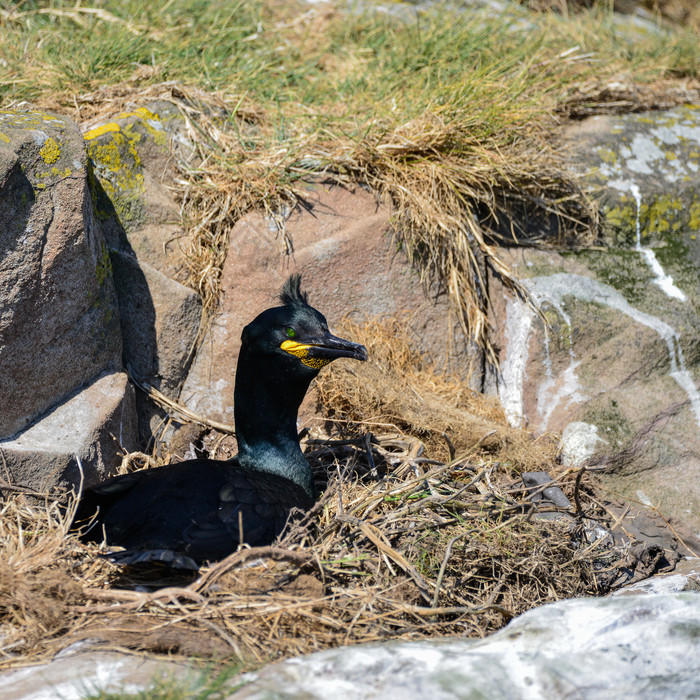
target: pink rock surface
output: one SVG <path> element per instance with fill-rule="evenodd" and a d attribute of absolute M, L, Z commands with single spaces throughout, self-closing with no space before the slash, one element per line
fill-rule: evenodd
<path fill-rule="evenodd" d="M 233 387 L 241 332 L 244 326 L 264 309 L 278 304 L 277 296 L 287 274 L 300 271 L 311 303 L 325 315 L 331 327 L 347 315 L 356 320 L 378 316 L 403 316 L 410 325 L 421 348 L 442 368 L 451 367 L 466 377 L 469 373 L 469 358 L 463 338 L 453 322 L 445 295 L 435 299 L 428 297 L 419 278 L 393 240 L 390 231 L 391 206 L 377 202 L 374 196 L 362 189 L 351 190 L 325 185 L 310 186 L 304 207 L 298 207 L 285 222 L 291 251 L 286 254 L 284 241 L 274 222 L 257 213 L 243 218 L 234 229 L 222 278 L 222 302 L 219 313 L 206 336 L 181 394 L 181 398 L 191 410 L 220 421 L 233 423 Z"/>

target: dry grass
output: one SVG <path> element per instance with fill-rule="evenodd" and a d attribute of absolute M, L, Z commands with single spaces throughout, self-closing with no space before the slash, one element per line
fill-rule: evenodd
<path fill-rule="evenodd" d="M 249 667 L 271 660 L 339 645 L 399 638 L 416 639 L 450 634 L 481 636 L 504 625 L 513 616 L 548 601 L 607 592 L 629 560 L 608 540 L 589 543 L 585 529 L 593 522 L 608 528 L 613 520 L 574 473 L 557 466 L 551 443 L 534 441 L 528 434 L 508 428 L 497 406 L 431 371 L 395 327 L 376 322 L 360 330 L 370 346 L 371 358 L 365 375 L 336 371 L 319 388 L 334 434 L 316 432 L 306 439 L 305 448 L 322 496 L 311 512 L 292 526 L 273 547 L 244 549 L 188 578 L 118 569 L 99 556 L 99 548 L 81 544 L 74 534 L 66 534 L 70 516 L 49 501 L 33 505 L 23 494 L 6 498 L 0 522 L 0 668 L 45 658 L 78 639 L 100 640 L 108 646 L 210 659 L 236 659 Z M 534 503 L 518 475 L 524 467 L 548 471 L 581 512 L 566 514 L 547 502 Z M 540 520 L 542 511 L 560 511 L 560 519 Z M 333 418 L 346 409 L 362 422 Z M 445 460 L 445 453 L 455 450 L 456 457 Z M 401 422 L 401 430 L 383 421 Z"/>
<path fill-rule="evenodd" d="M 487 334 L 487 299 L 484 283 L 488 268 L 496 273 L 508 287 L 527 298 L 527 294 L 498 255 L 496 244 L 584 245 L 592 240 L 597 227 L 597 212 L 534 126 L 527 126 L 527 113 L 511 116 L 523 119 L 522 135 L 516 144 L 505 131 L 501 134 L 490 125 L 475 123 L 468 114 L 436 109 L 406 123 L 395 124 L 389 119 L 369 125 L 367 136 L 360 140 L 310 136 L 273 152 L 245 150 L 238 135 L 222 131 L 207 120 L 206 139 L 197 140 L 203 166 L 189 172 L 180 191 L 184 218 L 191 233 L 188 255 L 191 268 L 191 283 L 202 292 L 206 309 L 214 306 L 218 297 L 218 285 L 231 231 L 243 215 L 254 207 L 262 208 L 277 225 L 284 249 L 292 251 L 285 235 L 285 217 L 303 196 L 305 180 L 318 177 L 342 183 L 362 183 L 395 206 L 394 234 L 416 267 L 422 271 L 426 285 L 446 289 L 466 336 L 488 352 L 489 361 L 497 362 Z"/>
<path fill-rule="evenodd" d="M 329 480 L 324 496 L 310 515 L 273 547 L 244 550 L 207 569 L 195 580 L 121 573 L 98 556 L 98 551 L 62 534 L 65 522 L 57 509 L 29 505 L 22 496 L 9 498 L 4 507 L 0 568 L 0 630 L 3 634 L 1 667 L 43 659 L 80 638 L 96 639 L 109 646 L 206 658 L 235 658 L 252 665 L 274 659 L 344 644 L 399 638 L 415 639 L 448 634 L 482 636 L 530 607 L 562 598 L 603 592 L 610 582 L 609 568 L 620 557 L 598 545 L 587 545 L 580 524 L 542 523 L 530 519 L 532 508 L 514 471 L 477 452 L 446 465 L 422 457 L 419 442 L 396 434 L 372 436 L 371 462 L 365 439 L 315 442 L 307 450 L 320 480 Z M 559 483 L 571 494 L 575 478 L 566 474 Z M 586 499 L 586 515 L 603 512 Z M 21 553 L 7 551 L 24 540 Z M 25 543 L 31 530 L 31 547 Z"/>
<path fill-rule="evenodd" d="M 675 23 L 691 28 L 696 31 L 700 30 L 700 7 L 695 0 L 520 0 L 521 4 L 536 12 L 555 12 L 565 14 L 569 12 L 576 12 L 592 8 L 597 6 L 623 13 L 631 13 L 640 8 Z"/>
<path fill-rule="evenodd" d="M 70 521 L 56 501 L 33 502 L 24 495 L 15 495 L 4 500 L 0 512 L 0 540 L 2 550 L 0 568 L 0 633 L 2 657 L 6 659 L 21 656 L 29 649 L 31 654 L 43 654 L 56 643 L 56 639 L 74 626 L 75 621 L 69 610 L 82 599 L 81 577 L 93 578 L 92 567 L 81 556 L 75 543 L 66 535 Z"/>
<path fill-rule="evenodd" d="M 445 461 L 478 447 L 479 453 L 499 462 L 506 462 L 517 471 L 538 470 L 542 464 L 553 465 L 556 455 L 555 443 L 549 435 L 535 441 L 529 433 L 509 426 L 498 399 L 469 390 L 463 381 L 437 372 L 415 348 L 415 340 L 410 337 L 410 326 L 397 319 L 374 319 L 368 323 L 344 322 L 340 327 L 342 333 L 367 346 L 370 361 L 357 366 L 339 363 L 330 366 L 316 380 L 316 391 L 323 414 L 336 419 L 346 418 L 359 426 L 392 425 L 402 432 L 420 440 L 432 457 Z"/>

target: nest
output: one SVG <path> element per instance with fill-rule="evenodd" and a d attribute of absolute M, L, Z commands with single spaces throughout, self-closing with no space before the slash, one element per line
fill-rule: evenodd
<path fill-rule="evenodd" d="M 2 666 L 48 656 L 80 639 L 98 639 L 108 645 L 162 653 L 181 653 L 206 658 L 237 658 L 248 665 L 344 644 L 401 638 L 410 639 L 449 635 L 483 636 L 529 608 L 571 596 L 599 594 L 609 589 L 619 556 L 598 543 L 588 544 L 581 524 L 574 520 L 539 520 L 529 493 L 512 467 L 485 456 L 479 449 L 447 463 L 425 457 L 421 441 L 399 433 L 375 434 L 363 431 L 361 438 L 309 439 L 306 450 L 324 494 L 312 511 L 293 524 L 273 547 L 246 548 L 203 570 L 195 580 L 176 577 L 172 572 L 120 570 L 101 557 L 101 550 L 67 533 L 68 518 L 54 503 L 30 504 L 22 494 L 9 497 L 2 514 L 2 556 L 0 560 L 0 628 L 2 632 Z M 582 489 L 579 498 L 587 518 L 605 518 L 602 509 Z M 567 472 L 557 481 L 573 497 L 576 475 Z"/>
<path fill-rule="evenodd" d="M 302 440 L 321 496 L 312 511 L 297 517 L 272 547 L 242 548 L 224 560 L 186 576 L 171 571 L 122 569 L 110 563 L 96 545 L 83 544 L 69 529 L 72 513 L 67 503 L 15 493 L 5 498 L 0 525 L 0 667 L 46 658 L 75 641 L 89 639 L 107 646 L 217 660 L 234 659 L 244 667 L 335 646 L 392 639 L 419 639 L 449 635 L 482 636 L 501 627 L 512 617 L 541 604 L 574 596 L 603 594 L 618 584 L 631 565 L 627 550 L 613 544 L 612 538 L 591 537 L 592 528 L 611 529 L 613 518 L 591 492 L 586 475 L 558 465 L 551 440 L 538 440 L 507 425 L 497 405 L 433 370 L 414 350 L 394 322 L 375 322 L 349 330 L 370 345 L 371 360 L 358 368 L 330 367 L 318 383 L 318 397 L 326 419 Z M 571 503 L 557 506 L 540 496 L 543 488 L 526 487 L 520 474 L 525 468 L 545 471 Z"/>

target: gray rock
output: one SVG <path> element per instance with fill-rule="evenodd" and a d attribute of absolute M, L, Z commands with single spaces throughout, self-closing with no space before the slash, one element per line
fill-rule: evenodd
<path fill-rule="evenodd" d="M 90 486 L 113 474 L 121 462 L 120 452 L 136 450 L 137 428 L 133 389 L 124 373 L 111 373 L 99 378 L 61 403 L 16 437 L 0 442 L 0 451 L 5 475 L 11 483 L 25 485 L 43 492 L 58 484 L 77 485 L 82 481 L 78 463 L 80 459 L 84 477 L 84 486 Z"/>
<path fill-rule="evenodd" d="M 660 112 L 598 116 L 583 120 L 567 128 L 565 138 L 572 146 L 572 163 L 582 176 L 585 188 L 601 198 L 601 206 L 609 226 L 608 243 L 635 246 L 639 238 L 641 243 L 665 247 L 671 245 L 670 239 L 685 240 L 695 262 L 700 262 L 700 248 L 688 238 L 700 228 L 700 109 L 694 104 Z"/>
<path fill-rule="evenodd" d="M 122 114 L 109 122 L 91 127 L 84 135 L 88 155 L 94 164 L 95 180 L 93 194 L 98 214 L 110 249 L 127 252 L 142 262 L 146 262 L 164 274 L 181 281 L 185 273 L 182 252 L 177 242 L 183 235 L 179 214 L 179 207 L 168 188 L 177 175 L 174 150 L 182 150 L 185 121 L 176 106 L 164 101 L 158 101 Z"/>
<path fill-rule="evenodd" d="M 124 362 L 138 378 L 152 385 L 171 398 L 177 398 L 190 362 L 201 319 L 201 303 L 197 294 L 181 284 L 187 274 L 178 241 L 183 235 L 179 217 L 179 208 L 168 188 L 176 175 L 174 152 L 186 157 L 185 120 L 175 106 L 164 101 L 159 101 L 123 114 L 112 121 L 90 128 L 85 135 L 88 152 L 94 163 L 96 176 L 93 192 L 111 254 L 124 342 Z M 141 435 L 148 436 L 155 409 L 140 401 Z"/>
<path fill-rule="evenodd" d="M 679 562 L 673 572 L 660 574 L 645 579 L 632 584 L 612 593 L 613 597 L 636 595 L 668 594 L 689 591 L 700 592 L 700 558 L 690 557 Z"/>
<path fill-rule="evenodd" d="M 83 139 L 76 126 L 66 119 L 42 113 L 0 112 L 0 374 L 4 396 L 0 413 L 0 438 L 6 438 L 20 431 L 65 396 L 106 371 L 117 371 L 121 365 L 121 340 L 118 314 L 108 252 L 94 217 L 89 192 Z"/>
<path fill-rule="evenodd" d="M 604 599 L 578 599 L 549 604 L 518 617 L 500 632 L 481 640 L 447 639 L 367 645 L 334 649 L 284 661 L 230 680 L 230 698 L 267 700 L 384 698 L 390 700 L 488 698 L 494 700 L 580 698 L 584 700 L 606 700 L 619 697 L 641 700 L 697 698 L 700 669 L 700 593 L 634 595 Z M 89 650 L 89 642 L 61 652 L 52 662 L 0 674 L 0 682 L 5 700 L 77 700 L 92 691 L 137 692 L 163 678 L 195 696 L 208 676 L 185 664 Z"/>
<path fill-rule="evenodd" d="M 468 352 L 462 333 L 451 319 L 446 297 L 430 298 L 403 253 L 392 244 L 389 232 L 391 209 L 360 188 L 353 191 L 340 187 L 309 185 L 304 206 L 292 212 L 285 223 L 286 243 L 276 223 L 258 214 L 247 215 L 234 228 L 222 277 L 223 298 L 220 310 L 205 338 L 183 388 L 181 398 L 190 410 L 223 422 L 233 423 L 233 384 L 242 328 L 264 309 L 278 303 L 277 296 L 284 280 L 291 271 L 301 272 L 311 303 L 325 314 L 331 326 L 348 314 L 355 320 L 377 316 L 397 316 L 408 321 L 421 341 L 421 348 L 440 368 L 450 367 L 465 377 L 480 381 L 481 355 Z"/>
<path fill-rule="evenodd" d="M 118 290 L 122 323 L 125 362 L 137 378 L 146 380 L 169 397 L 177 397 L 189 366 L 199 328 L 201 316 L 201 300 L 194 291 L 167 277 L 146 263 L 140 263 L 131 256 L 119 251 L 113 251 L 110 256 L 119 285 Z"/>
<path fill-rule="evenodd" d="M 572 505 L 561 489 L 557 485 L 553 484 L 551 476 L 547 472 L 540 471 L 536 472 L 522 472 L 520 475 L 524 485 L 531 493 L 530 500 L 535 503 L 550 503 L 560 508 L 572 508 Z"/>
<path fill-rule="evenodd" d="M 381 698 L 388 700 L 487 698 L 491 700 L 580 698 L 584 700 L 606 700 L 623 697 L 637 700 L 698 698 L 700 670 L 700 594 L 683 593 L 607 599 L 577 599 L 547 605 L 522 615 L 498 633 L 479 641 L 454 639 L 416 642 L 399 642 L 331 650 L 274 664 L 246 677 L 251 683 L 231 697 L 251 699 Z"/>
<path fill-rule="evenodd" d="M 586 458 L 607 469 L 606 481 L 629 498 L 660 508 L 662 512 L 687 523 L 697 531 L 700 524 L 700 398 L 695 379 L 700 373 L 700 323 L 691 304 L 666 300 L 654 285 L 630 303 L 622 292 L 592 276 L 579 260 L 539 251 L 521 252 L 512 263 L 522 275 L 540 273 L 525 282 L 545 312 L 548 328 L 526 306 L 515 300 L 495 302 L 494 325 L 502 340 L 500 397 L 511 422 L 525 421 L 534 432 L 565 431 L 564 458 L 573 464 Z M 611 265 L 616 264 L 614 252 L 599 253 Z"/>
<path fill-rule="evenodd" d="M 181 663 L 115 652 L 93 651 L 78 648 L 63 652 L 50 662 L 18 669 L 0 674 L 0 684 L 3 700 L 81 700 L 88 696 L 102 692 L 123 693 L 132 693 L 152 685 L 158 678 L 169 679 L 177 677 L 178 689 L 188 689 L 196 693 L 202 673 L 193 666 Z"/>

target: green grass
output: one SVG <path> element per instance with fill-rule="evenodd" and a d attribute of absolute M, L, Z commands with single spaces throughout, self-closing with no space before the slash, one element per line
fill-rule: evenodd
<path fill-rule="evenodd" d="M 486 334 L 486 292 L 482 287 L 481 257 L 513 288 L 519 287 L 490 245 L 506 235 L 487 213 L 496 213 L 500 222 L 514 221 L 526 210 L 536 232 L 548 230 L 547 217 L 557 215 L 560 232 L 551 242 L 589 242 L 596 233 L 598 214 L 562 165 L 551 135 L 570 105 L 604 101 L 602 87 L 612 81 L 657 83 L 698 77 L 700 46 L 697 35 L 682 29 L 638 31 L 611 14 L 609 1 L 579 15 L 532 14 L 514 3 L 501 17 L 470 10 L 452 14 L 442 4 L 409 23 L 381 13 L 352 14 L 294 2 L 242 0 L 234 4 L 204 0 L 104 1 L 77 7 L 72 0 L 0 2 L 0 106 L 24 101 L 82 116 L 80 95 L 131 79 L 131 86 L 172 81 L 221 94 L 231 108 L 228 123 L 216 127 L 226 138 L 204 144 L 208 171 L 190 176 L 192 190 L 183 194 L 185 223 L 192 235 L 190 284 L 201 292 L 207 309 L 217 300 L 220 271 L 232 225 L 253 206 L 273 210 L 296 201 L 298 180 L 310 170 L 329 169 L 353 181 L 360 181 L 394 202 L 398 241 L 428 277 L 449 291 L 451 301 L 467 335 L 496 359 Z M 531 233 L 516 231 L 521 240 Z"/>
<path fill-rule="evenodd" d="M 5 104 L 22 100 L 39 101 L 49 92 L 71 101 L 69 97 L 129 78 L 137 64 L 154 65 L 161 71 L 149 80 L 177 80 L 210 90 L 222 90 L 235 95 L 246 94 L 287 127 L 303 122 L 319 128 L 335 122 L 335 128 L 358 137 L 370 115 L 391 116 L 398 124 L 437 107 L 461 110 L 476 104 L 474 123 L 478 131 L 508 128 L 514 102 L 530 116 L 546 110 L 566 97 L 566 91 L 582 79 L 625 71 L 646 79 L 675 75 L 697 75 L 700 50 L 696 36 L 689 33 L 652 34 L 631 43 L 606 11 L 593 11 L 567 19 L 555 16 L 529 16 L 515 6 L 505 17 L 493 18 L 469 12 L 448 16 L 444 9 L 425 15 L 416 23 L 403 24 L 380 15 L 360 16 L 333 15 L 327 20 L 298 21 L 310 6 L 289 3 L 267 6 L 261 2 L 218 3 L 201 0 L 159 0 L 150 3 L 102 1 L 89 6 L 99 13 L 76 10 L 73 0 L 49 2 L 5 2 L 0 27 L 3 40 L 0 46 L 0 100 Z M 596 54 L 588 61 L 559 60 L 555 56 L 577 45 L 581 48 L 573 55 Z M 514 21 L 536 22 L 529 31 L 513 30 Z M 288 137 L 287 128 L 279 128 L 278 138 Z"/>
<path fill-rule="evenodd" d="M 131 692 L 121 691 L 97 691 L 85 690 L 82 696 L 84 700 L 224 700 L 243 685 L 239 682 L 232 681 L 233 677 L 241 670 L 237 665 L 230 665 L 219 671 L 204 670 L 199 673 L 193 672 L 191 674 L 177 677 L 166 676 L 155 678 L 149 686 L 140 690 Z"/>

